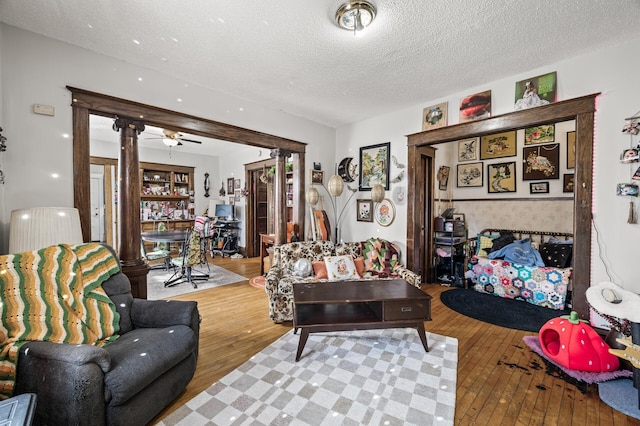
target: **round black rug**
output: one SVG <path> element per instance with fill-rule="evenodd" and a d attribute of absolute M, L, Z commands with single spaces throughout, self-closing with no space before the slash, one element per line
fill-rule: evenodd
<path fill-rule="evenodd" d="M 534 305 L 527 302 L 498 297 L 493 295 L 478 292 L 470 289 L 455 288 L 441 293 L 440 298 L 444 305 L 457 312 L 469 317 L 485 322 L 504 327 L 526 331 L 537 332 L 550 319 L 569 314 L 569 310 L 560 311 Z"/>

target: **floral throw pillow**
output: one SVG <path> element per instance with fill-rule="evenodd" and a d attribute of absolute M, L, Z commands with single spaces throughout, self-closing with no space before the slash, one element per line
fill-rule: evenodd
<path fill-rule="evenodd" d="M 348 255 L 341 256 L 329 256 L 324 258 L 326 266 L 329 281 L 334 281 L 354 279 L 358 279 L 360 278 L 358 274 L 352 257 Z"/>

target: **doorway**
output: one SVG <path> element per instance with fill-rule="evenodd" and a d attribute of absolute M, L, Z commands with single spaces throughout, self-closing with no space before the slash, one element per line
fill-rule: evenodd
<path fill-rule="evenodd" d="M 299 165 L 294 172 L 299 184 L 294 190 L 294 204 L 302 204 L 304 199 L 304 157 L 306 149 L 305 143 L 202 118 L 175 111 L 170 111 L 157 107 L 67 86 L 72 93 L 74 153 L 74 205 L 79 210 L 84 240 L 90 240 L 91 218 L 90 187 L 90 173 L 89 160 L 90 156 L 89 117 L 93 114 L 108 117 L 135 117 L 142 118 L 146 124 L 161 127 L 168 127 L 176 131 L 231 142 L 263 148 L 282 153 L 294 154 L 298 157 Z M 276 240 L 281 241 L 285 240 L 287 215 L 284 190 L 281 190 L 275 204 L 276 215 Z M 303 228 L 305 219 L 304 208 L 295 209 L 296 222 Z M 285 175 L 276 173 L 277 188 L 284 188 Z M 285 159 L 280 154 L 278 158 Z"/>
<path fill-rule="evenodd" d="M 91 196 L 91 242 L 106 242 L 104 214 L 105 210 L 104 181 L 104 167 L 97 165 L 91 165 Z"/>
<path fill-rule="evenodd" d="M 260 238 L 260 234 L 267 234 L 273 232 L 273 225 L 269 219 L 273 220 L 273 216 L 270 212 L 269 192 L 270 188 L 270 183 L 267 177 L 267 170 L 276 163 L 274 159 L 269 159 L 245 165 L 245 180 L 250 183 L 250 195 L 247 199 L 247 213 L 246 217 L 247 223 L 247 257 L 253 257 L 261 255 Z"/>
<path fill-rule="evenodd" d="M 423 165 L 420 152 L 422 147 L 525 128 L 556 122 L 575 120 L 575 147 L 576 153 L 573 227 L 574 241 L 573 264 L 573 309 L 584 319 L 589 319 L 589 306 L 586 299 L 586 290 L 590 285 L 591 259 L 591 218 L 592 196 L 593 152 L 595 101 L 598 93 L 577 98 L 558 102 L 548 105 L 514 112 L 481 120 L 436 129 L 408 135 L 408 181 L 409 187 L 407 217 L 407 265 L 411 270 L 423 262 L 421 250 L 424 245 L 422 223 L 424 216 L 421 210 L 426 203 L 433 203 L 433 193 L 429 195 L 423 181 L 426 173 L 421 172 Z M 433 170 L 429 175 L 433 178 Z"/>

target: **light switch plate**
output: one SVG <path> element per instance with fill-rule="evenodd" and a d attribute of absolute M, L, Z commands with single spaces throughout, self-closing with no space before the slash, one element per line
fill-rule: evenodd
<path fill-rule="evenodd" d="M 54 116 L 55 114 L 55 108 L 52 106 L 38 104 L 34 104 L 33 109 L 34 113 L 43 115 Z"/>

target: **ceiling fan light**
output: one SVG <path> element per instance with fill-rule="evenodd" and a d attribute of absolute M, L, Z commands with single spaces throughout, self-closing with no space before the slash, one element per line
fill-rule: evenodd
<path fill-rule="evenodd" d="M 172 147 L 177 146 L 179 141 L 177 139 L 169 138 L 162 138 L 162 142 L 167 146 L 168 146 Z"/>

